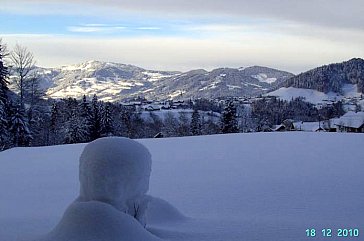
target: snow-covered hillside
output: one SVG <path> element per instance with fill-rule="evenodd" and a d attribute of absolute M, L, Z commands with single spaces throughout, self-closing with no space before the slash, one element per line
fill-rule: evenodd
<path fill-rule="evenodd" d="M 342 99 L 342 96 L 336 93 L 331 92 L 326 94 L 322 92 L 316 91 L 318 90 L 308 89 L 290 87 L 286 88 L 287 87 L 283 87 L 279 89 L 274 91 L 267 94 L 269 96 L 275 96 L 283 100 L 290 101 L 293 99 L 300 97 L 303 97 L 305 101 L 315 104 L 323 103 L 325 99 L 326 100 L 334 101 L 338 101 Z"/>
<path fill-rule="evenodd" d="M 152 167 L 149 194 L 167 201 L 190 219 L 162 222 L 169 219 L 151 220 L 147 225 L 147 229 L 161 240 L 205 241 L 255 241 L 329 240 L 321 236 L 321 228 L 331 228 L 334 236 L 337 228 L 360 228 L 364 226 L 364 179 L 362 171 L 364 167 L 362 151 L 364 137 L 360 134 L 318 133 L 263 133 L 138 140 L 147 147 L 152 155 Z M 30 148 L 16 148 L 0 153 L 0 241 L 36 240 L 38 236 L 49 232 L 59 221 L 66 208 L 79 193 L 78 168 L 79 164 L 78 159 L 85 144 Z M 314 238 L 305 237 L 307 228 L 315 228 L 318 235 Z M 344 240 L 362 240 L 358 237 Z M 124 235 L 119 241 L 128 240 Z M 340 240 L 335 236 L 331 240 Z"/>
<path fill-rule="evenodd" d="M 345 98 L 352 98 L 359 97 L 363 94 L 357 92 L 357 85 L 345 84 L 342 89 L 342 93 L 337 93 L 333 92 L 325 93 L 312 89 L 308 89 L 291 87 L 283 87 L 276 90 L 272 92 L 267 93 L 266 95 L 271 96 L 276 96 L 283 100 L 290 101 L 295 98 L 302 97 L 308 102 L 315 104 L 321 104 L 329 102 L 327 101 L 334 102 L 339 101 Z"/>

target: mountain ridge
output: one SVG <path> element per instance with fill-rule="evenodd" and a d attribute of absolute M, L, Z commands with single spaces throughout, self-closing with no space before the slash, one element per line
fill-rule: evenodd
<path fill-rule="evenodd" d="M 44 90 L 47 96 L 53 98 L 64 98 L 71 97 L 80 98 L 84 95 L 90 96 L 96 93 L 101 100 L 110 101 L 118 101 L 124 99 L 138 97 L 144 97 L 150 99 L 201 98 L 200 97 L 210 98 L 232 96 L 252 95 L 262 93 L 267 90 L 286 79 L 294 75 L 288 72 L 261 66 L 253 66 L 245 68 L 219 68 L 209 71 L 202 69 L 191 70 L 186 72 L 149 70 L 134 65 L 92 60 L 77 64 L 67 65 L 56 68 L 37 68 L 41 81 L 40 85 Z"/>

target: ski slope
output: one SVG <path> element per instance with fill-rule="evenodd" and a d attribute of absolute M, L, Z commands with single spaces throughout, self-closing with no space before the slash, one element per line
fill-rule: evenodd
<path fill-rule="evenodd" d="M 161 240 L 210 241 L 253 241 L 350 240 L 360 241 L 363 237 L 351 238 L 325 238 L 319 235 L 314 238 L 306 238 L 306 228 L 316 228 L 320 235 L 322 228 L 357 228 L 363 233 L 364 221 L 364 162 L 363 153 L 364 139 L 362 134 L 290 132 L 292 133 L 263 133 L 138 140 L 147 147 L 152 155 L 152 170 L 148 194 L 169 202 L 188 219 L 174 219 L 170 215 L 152 220 L 147 225 L 148 231 Z M 68 205 L 74 201 L 79 192 L 78 169 L 79 164 L 78 159 L 85 144 L 30 148 L 16 148 L 0 153 L 0 241 L 13 241 L 34 240 L 50 231 L 60 220 Z M 119 241 L 130 240 L 124 235 Z"/>

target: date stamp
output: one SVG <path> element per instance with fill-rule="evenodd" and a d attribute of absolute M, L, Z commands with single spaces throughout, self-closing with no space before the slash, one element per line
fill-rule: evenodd
<path fill-rule="evenodd" d="M 306 230 L 306 237 L 312 237 L 310 238 L 321 237 L 333 237 L 348 238 L 359 237 L 359 229 L 357 228 L 339 228 L 335 229 L 327 228 L 321 229 L 309 228 L 307 229 Z"/>

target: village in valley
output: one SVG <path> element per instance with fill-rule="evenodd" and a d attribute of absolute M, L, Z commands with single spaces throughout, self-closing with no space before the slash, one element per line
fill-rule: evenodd
<path fill-rule="evenodd" d="M 297 119 L 284 119 L 280 124 L 265 125 L 258 129 L 246 129 L 245 132 L 254 132 L 258 131 L 269 132 L 295 131 L 316 132 L 341 132 L 364 133 L 364 113 L 362 110 L 364 107 L 364 95 L 340 98 L 340 103 L 344 111 L 343 115 L 333 118 L 326 119 L 318 115 L 317 121 L 305 121 Z M 126 107 L 130 107 L 139 112 L 146 114 L 152 112 L 163 118 L 167 112 L 180 113 L 180 112 L 192 114 L 194 108 L 201 99 L 191 100 L 184 100 L 182 92 L 176 99 L 164 100 L 147 100 L 143 98 L 126 99 L 119 103 Z M 263 96 L 261 95 L 257 97 L 228 97 L 204 100 L 201 100 L 211 104 L 199 109 L 201 113 L 205 116 L 215 117 L 216 122 L 220 120 L 223 107 L 229 102 L 233 102 L 237 109 L 237 117 L 240 125 L 246 121 L 251 113 L 251 107 L 254 102 L 259 101 L 263 101 L 268 102 L 277 97 L 267 95 Z M 325 108 L 330 108 L 339 101 L 324 99 L 321 103 L 316 103 L 314 107 L 318 110 Z M 211 108 L 211 106 L 220 107 L 221 111 L 217 111 L 217 108 Z"/>

